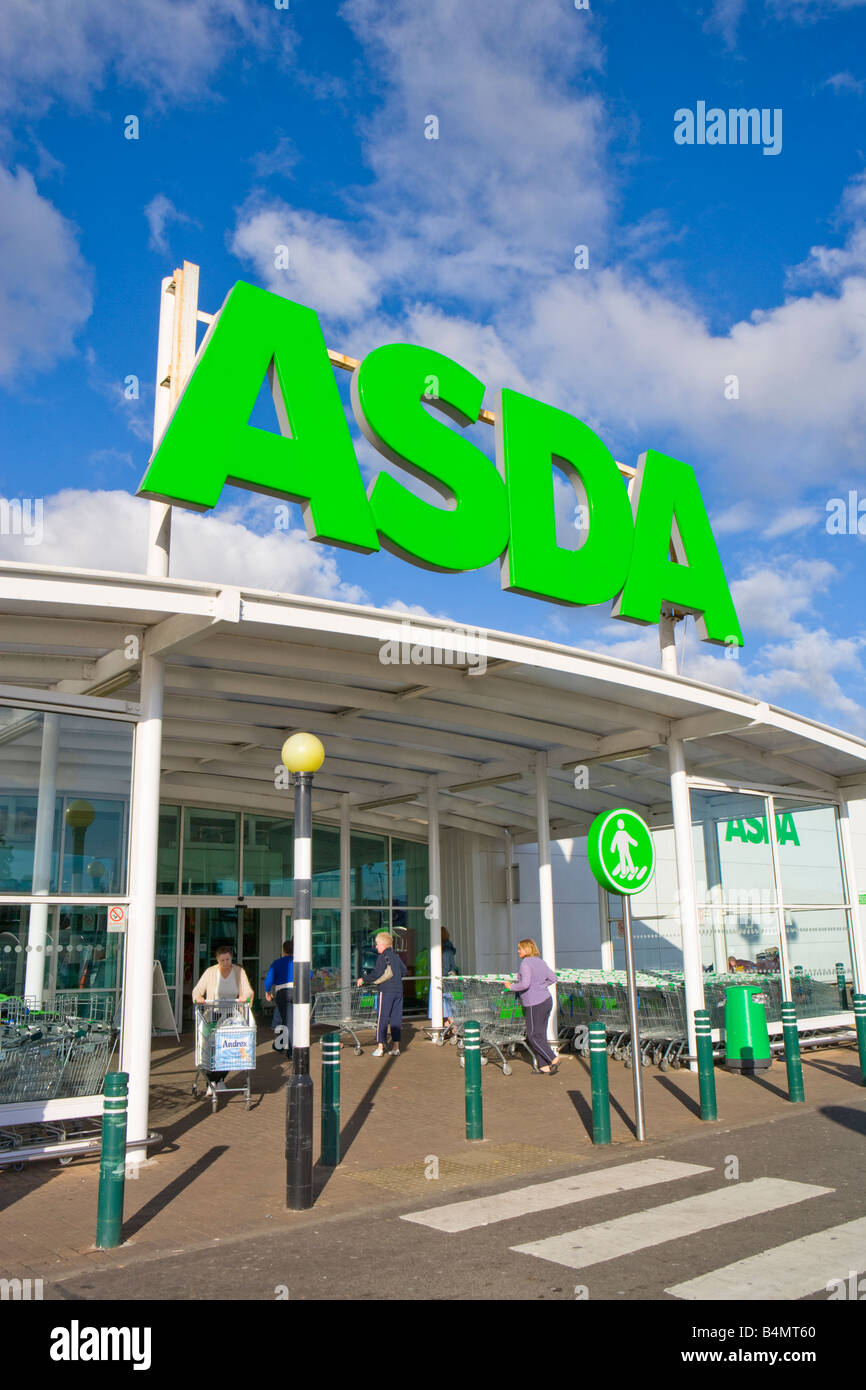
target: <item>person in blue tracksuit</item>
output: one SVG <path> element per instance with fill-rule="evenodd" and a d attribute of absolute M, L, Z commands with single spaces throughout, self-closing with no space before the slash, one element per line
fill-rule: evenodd
<path fill-rule="evenodd" d="M 293 969 L 293 940 L 286 940 L 282 946 L 282 955 L 270 965 L 264 983 L 265 997 L 268 1002 L 274 1002 L 273 1026 L 275 1031 L 274 1051 L 291 1051 L 292 1041 Z"/>
<path fill-rule="evenodd" d="M 374 987 L 379 993 L 377 1012 L 377 1046 L 372 1055 L 379 1058 L 385 1055 L 388 1030 L 390 1026 L 392 1048 L 390 1056 L 400 1056 L 400 1047 L 403 1003 L 403 978 L 408 969 L 393 949 L 393 939 L 390 933 L 382 932 L 377 934 L 375 941 L 378 958 L 376 965 L 357 981 L 359 987 L 365 984 Z"/>

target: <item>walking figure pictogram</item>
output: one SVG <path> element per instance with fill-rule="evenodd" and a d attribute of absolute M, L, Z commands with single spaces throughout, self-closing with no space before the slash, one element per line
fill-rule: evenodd
<path fill-rule="evenodd" d="M 631 880 L 636 876 L 641 877 L 646 870 L 638 871 L 633 862 L 631 854 L 631 847 L 637 846 L 638 841 L 629 834 L 625 827 L 624 820 L 620 817 L 617 821 L 617 830 L 611 841 L 611 849 L 619 855 L 619 862 L 612 872 L 615 877 L 625 877 Z"/>

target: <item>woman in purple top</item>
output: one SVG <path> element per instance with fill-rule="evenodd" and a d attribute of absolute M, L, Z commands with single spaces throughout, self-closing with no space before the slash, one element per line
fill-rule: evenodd
<path fill-rule="evenodd" d="M 547 1040 L 547 1023 L 553 1006 L 548 986 L 556 983 L 556 976 L 540 956 L 537 944 L 533 939 L 524 939 L 518 942 L 518 953 L 521 959 L 517 980 L 513 984 L 506 981 L 506 987 L 518 993 L 526 1017 L 526 1041 L 541 1063 L 540 1074 L 553 1075 L 558 1071 L 558 1064 Z"/>

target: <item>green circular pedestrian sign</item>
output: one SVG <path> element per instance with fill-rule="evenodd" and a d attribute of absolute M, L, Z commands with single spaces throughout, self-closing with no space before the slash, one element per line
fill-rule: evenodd
<path fill-rule="evenodd" d="M 597 881 L 610 892 L 629 895 L 642 891 L 652 881 L 655 865 L 655 849 L 650 829 L 640 816 L 624 807 L 599 814 L 591 825 L 588 836 L 588 856 L 590 867 Z"/>

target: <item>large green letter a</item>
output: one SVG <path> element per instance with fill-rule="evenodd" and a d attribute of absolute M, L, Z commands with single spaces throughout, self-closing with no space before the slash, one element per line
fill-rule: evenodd
<path fill-rule="evenodd" d="M 701 640 L 737 647 L 743 645 L 741 630 L 693 469 L 682 462 L 651 450 L 641 456 L 631 490 L 635 530 L 634 550 L 626 585 L 612 607 L 612 615 L 642 624 L 658 624 L 663 602 L 678 610 L 694 614 Z"/>
<path fill-rule="evenodd" d="M 365 551 L 380 549 L 343 409 L 316 314 L 312 310 L 240 281 L 234 286 L 204 340 L 191 375 L 157 447 L 138 495 L 202 511 L 215 506 L 226 483 L 300 502 L 309 538 Z M 266 373 L 270 383 L 282 435 L 251 427 L 249 419 Z"/>

